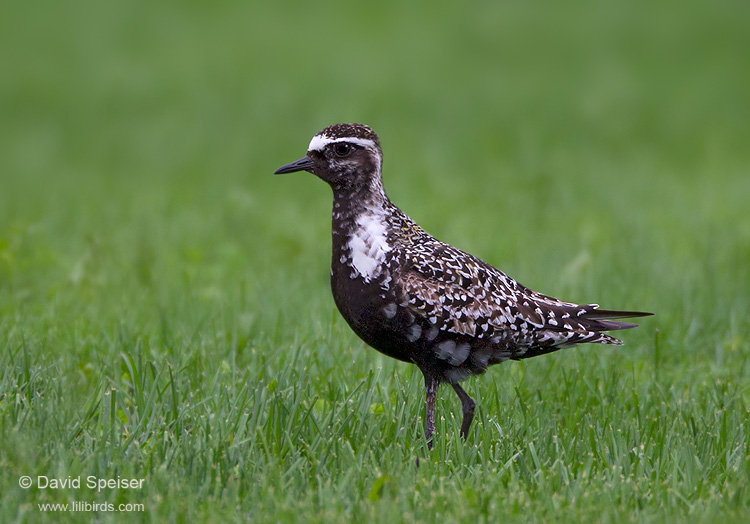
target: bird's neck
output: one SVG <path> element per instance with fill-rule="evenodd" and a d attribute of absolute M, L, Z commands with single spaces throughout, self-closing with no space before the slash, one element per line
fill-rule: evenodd
<path fill-rule="evenodd" d="M 388 218 L 392 213 L 394 206 L 387 196 L 379 179 L 370 185 L 353 188 L 341 188 L 333 187 L 334 193 L 332 216 L 332 240 L 333 270 L 344 264 L 351 264 L 360 238 L 364 243 L 371 242 L 384 243 L 388 233 Z"/>
<path fill-rule="evenodd" d="M 350 232 L 359 217 L 363 215 L 386 215 L 393 205 L 387 197 L 380 177 L 374 177 L 369 184 L 365 184 L 354 186 L 332 186 L 333 192 L 332 224 L 334 236 L 338 233 Z"/>

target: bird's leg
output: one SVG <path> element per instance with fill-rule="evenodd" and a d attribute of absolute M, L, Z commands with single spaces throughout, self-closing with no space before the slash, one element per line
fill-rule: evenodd
<path fill-rule="evenodd" d="M 475 402 L 458 383 L 452 384 L 452 385 L 452 386 L 462 403 L 463 416 L 463 420 L 461 428 L 461 437 L 465 439 L 467 438 L 468 432 L 474 417 L 475 406 Z"/>
<path fill-rule="evenodd" d="M 429 450 L 433 448 L 433 443 L 432 439 L 435 431 L 435 408 L 436 394 L 438 389 L 439 383 L 436 379 L 426 374 L 425 375 L 425 386 L 427 410 L 426 415 L 425 434 Z"/>

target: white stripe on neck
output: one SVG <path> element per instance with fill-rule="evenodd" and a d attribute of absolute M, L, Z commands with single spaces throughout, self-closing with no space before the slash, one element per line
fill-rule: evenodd
<path fill-rule="evenodd" d="M 349 255 L 355 272 L 352 276 L 360 276 L 367 282 L 381 274 L 387 253 L 392 249 L 387 240 L 387 231 L 382 214 L 371 209 L 357 216 L 356 227 L 348 241 Z"/>
<path fill-rule="evenodd" d="M 331 138 L 325 135 L 315 135 L 309 144 L 308 151 L 322 151 L 328 144 L 340 142 L 346 142 L 358 145 L 368 149 L 375 149 L 375 144 L 372 140 L 354 137 Z"/>

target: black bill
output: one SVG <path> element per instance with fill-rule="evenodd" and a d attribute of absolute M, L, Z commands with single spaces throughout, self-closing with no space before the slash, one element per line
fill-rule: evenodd
<path fill-rule="evenodd" d="M 283 166 L 277 169 L 273 174 L 282 174 L 295 172 L 300 171 L 311 171 L 313 165 L 313 161 L 310 157 L 306 156 L 294 162 Z"/>

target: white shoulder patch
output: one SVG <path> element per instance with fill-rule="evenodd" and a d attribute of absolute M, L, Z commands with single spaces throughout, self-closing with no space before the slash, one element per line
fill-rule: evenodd
<path fill-rule="evenodd" d="M 308 147 L 308 151 L 321 151 L 329 144 L 339 142 L 349 142 L 363 147 L 369 149 L 375 149 L 375 144 L 372 140 L 353 137 L 332 138 L 325 135 L 315 135 L 312 139 Z"/>
<path fill-rule="evenodd" d="M 348 243 L 352 264 L 358 274 L 368 281 L 381 273 L 381 266 L 384 262 L 386 253 L 391 250 L 391 246 L 387 243 L 386 229 L 380 217 L 375 214 L 367 213 L 358 217 L 356 221 L 357 227 Z"/>

